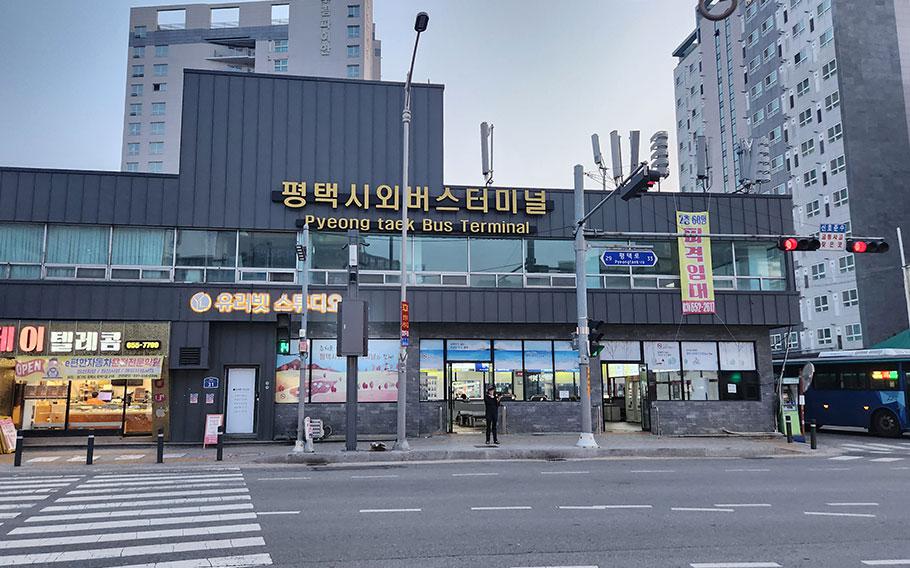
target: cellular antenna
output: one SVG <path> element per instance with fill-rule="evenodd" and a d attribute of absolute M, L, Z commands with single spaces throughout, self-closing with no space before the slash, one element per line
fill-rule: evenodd
<path fill-rule="evenodd" d="M 492 185 L 493 180 L 493 132 L 494 126 L 483 121 L 480 126 L 482 167 L 482 172 L 486 186 Z"/>

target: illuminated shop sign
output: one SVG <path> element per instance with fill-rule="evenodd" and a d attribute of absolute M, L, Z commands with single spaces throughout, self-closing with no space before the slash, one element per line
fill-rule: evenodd
<path fill-rule="evenodd" d="M 872 370 L 872 378 L 880 380 L 898 380 L 898 371 L 894 370 Z"/>
<path fill-rule="evenodd" d="M 88 322 L 47 322 L 43 323 L 3 322 L 0 325 L 0 354 L 61 355 L 76 354 L 80 355 L 107 354 L 118 354 L 124 351 L 160 351 L 163 346 L 163 340 L 168 336 L 168 324 L 148 323 Z"/>
<path fill-rule="evenodd" d="M 215 294 L 200 291 L 193 294 L 190 298 L 189 305 L 191 310 L 199 315 L 211 311 L 224 314 L 231 313 L 263 314 L 278 313 L 302 313 L 302 294 L 298 293 L 292 294 L 282 293 L 273 299 L 273 295 L 267 292 L 223 292 Z M 342 296 L 337 293 L 313 293 L 308 296 L 307 303 L 307 311 L 322 313 L 337 313 L 338 305 L 342 300 Z"/>

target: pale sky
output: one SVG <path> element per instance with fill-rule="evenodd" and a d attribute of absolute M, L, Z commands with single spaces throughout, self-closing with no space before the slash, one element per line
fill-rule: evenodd
<path fill-rule="evenodd" d="M 413 80 L 445 84 L 445 181 L 449 184 L 480 184 L 479 122 L 488 121 L 495 125 L 495 184 L 520 187 L 572 187 L 572 168 L 577 162 L 594 171 L 589 135 L 599 132 L 606 153 L 610 130 L 642 130 L 642 157 L 647 157 L 647 140 L 655 130 L 669 130 L 672 148 L 676 142 L 672 52 L 695 26 L 694 0 L 375 0 L 374 17 L 383 49 L 382 80 L 404 81 L 414 40 L 413 21 L 418 10 L 430 13 L 429 29 L 422 35 Z M 119 170 L 130 7 L 178 2 L 150 0 L 1 0 L 0 15 L 0 165 L 98 170 Z M 675 152 L 671 152 L 671 172 L 676 171 Z M 673 174 L 665 188 L 678 186 Z"/>

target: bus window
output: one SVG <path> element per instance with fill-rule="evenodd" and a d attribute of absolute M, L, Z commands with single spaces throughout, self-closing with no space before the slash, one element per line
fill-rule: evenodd
<path fill-rule="evenodd" d="M 857 390 L 868 390 L 869 387 L 867 379 L 867 372 L 858 370 L 846 370 L 841 373 L 842 384 L 844 389 Z"/>
<path fill-rule="evenodd" d="M 811 387 L 817 390 L 839 390 L 841 389 L 839 377 L 837 371 L 817 371 L 814 376 Z"/>
<path fill-rule="evenodd" d="M 873 390 L 899 390 L 899 372 L 896 370 L 883 370 L 874 369 L 869 373 L 870 379 L 870 388 Z"/>

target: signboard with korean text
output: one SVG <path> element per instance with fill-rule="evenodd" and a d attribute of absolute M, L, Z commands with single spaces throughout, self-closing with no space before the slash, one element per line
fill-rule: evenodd
<path fill-rule="evenodd" d="M 681 369 L 680 364 L 680 347 L 678 342 L 672 341 L 648 341 L 644 343 L 644 350 L 645 362 L 648 366 L 648 371 L 677 371 Z"/>
<path fill-rule="evenodd" d="M 657 256 L 653 251 L 647 250 L 605 250 L 601 255 L 601 262 L 606 266 L 625 266 L 652 267 L 656 266 L 658 260 Z"/>
<path fill-rule="evenodd" d="M 604 341 L 602 344 L 604 348 L 600 355 L 601 361 L 641 361 L 641 348 L 638 341 Z"/>
<path fill-rule="evenodd" d="M 33 356 L 18 356 L 16 360 L 15 375 L 17 379 L 38 379 L 103 380 L 156 379 L 160 377 L 163 356 L 67 356 L 55 357 Z"/>
<path fill-rule="evenodd" d="M 189 301 L 190 310 L 197 314 L 204 314 L 210 312 L 216 312 L 221 314 L 242 313 L 257 315 L 265 315 L 273 313 L 292 313 L 301 314 L 303 309 L 302 294 L 298 293 L 242 292 L 212 292 L 198 291 L 191 295 Z M 342 299 L 341 294 L 320 292 L 308 294 L 307 305 L 308 312 L 325 313 L 338 313 L 338 306 Z"/>
<path fill-rule="evenodd" d="M 677 232 L 687 236 L 678 238 L 679 261 L 683 315 L 696 314 L 714 314 L 716 311 L 712 267 L 710 238 L 701 235 L 710 234 L 709 212 L 677 212 Z"/>
<path fill-rule="evenodd" d="M 717 344 L 714 342 L 682 342 L 682 352 L 683 368 L 687 371 L 718 371 L 718 355 Z"/>
<path fill-rule="evenodd" d="M 819 234 L 820 250 L 838 250 L 842 251 L 846 249 L 846 236 L 847 228 L 846 224 L 821 224 Z"/>
<path fill-rule="evenodd" d="M 0 322 L 0 355 L 41 355 L 54 356 L 77 355 L 119 355 L 166 354 L 169 334 L 169 323 L 115 322 L 17 321 Z"/>
<path fill-rule="evenodd" d="M 206 416 L 204 434 L 203 446 L 217 444 L 218 436 L 218 429 L 222 426 L 224 414 L 207 414 Z"/>

